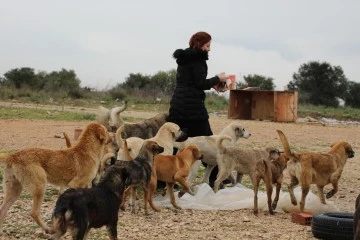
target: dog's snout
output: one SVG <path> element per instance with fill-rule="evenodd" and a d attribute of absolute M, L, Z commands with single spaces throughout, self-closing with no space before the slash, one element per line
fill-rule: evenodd
<path fill-rule="evenodd" d="M 200 154 L 199 160 L 203 160 L 204 156 L 203 154 Z"/>
<path fill-rule="evenodd" d="M 182 142 L 186 140 L 187 140 L 188 136 L 186 132 L 182 131 L 181 132 L 180 136 L 176 139 L 176 142 Z"/>
<path fill-rule="evenodd" d="M 349 150 L 348 152 L 348 156 L 349 158 L 353 158 L 355 156 L 355 152 L 353 150 Z"/>

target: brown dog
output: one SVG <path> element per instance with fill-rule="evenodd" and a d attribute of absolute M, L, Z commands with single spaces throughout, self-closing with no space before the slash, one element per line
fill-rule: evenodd
<path fill-rule="evenodd" d="M 326 198 L 331 198 L 338 190 L 338 182 L 340 178 L 347 159 L 354 157 L 354 152 L 350 144 L 343 141 L 337 142 L 331 145 L 331 150 L 327 153 L 321 153 L 309 152 L 293 153 L 290 151 L 290 147 L 286 137 L 282 131 L 277 130 L 280 137 L 281 142 L 283 146 L 285 155 L 289 160 L 287 164 L 287 168 L 290 176 L 291 182 L 288 188 L 292 204 L 297 206 L 297 201 L 293 191 L 294 187 L 300 183 L 302 191 L 302 194 L 300 202 L 300 212 L 304 211 L 306 197 L 310 189 L 310 184 L 316 184 L 318 191 L 318 196 L 322 204 L 326 204 L 323 189 L 325 185 L 332 183 L 333 189 L 326 194 Z"/>
<path fill-rule="evenodd" d="M 33 198 L 33 204 L 31 212 L 31 216 L 38 225 L 46 232 L 50 232 L 50 228 L 43 222 L 40 216 L 40 209 L 45 193 L 47 183 L 62 187 L 88 187 L 98 171 L 100 162 L 103 156 L 105 147 L 111 140 L 109 135 L 104 126 L 96 123 L 91 123 L 85 129 L 80 137 L 79 141 L 73 147 L 61 150 L 54 150 L 35 148 L 26 149 L 10 154 L 3 158 L 0 158 L 0 163 L 5 164 L 3 184 L 4 186 L 4 200 L 0 210 L 0 225 L 2 224 L 10 207 L 19 197 L 24 187 L 30 190 Z"/>
<path fill-rule="evenodd" d="M 148 213 L 147 207 L 148 191 L 150 182 L 154 163 L 154 156 L 163 152 L 164 148 L 160 146 L 154 141 L 149 140 L 145 140 L 139 153 L 137 157 L 133 160 L 129 161 L 121 160 L 117 161 L 114 167 L 117 167 L 126 169 L 129 175 L 127 180 L 127 184 L 130 187 L 123 193 L 123 199 L 121 209 L 124 209 L 124 205 L 125 201 L 126 193 L 129 189 L 134 192 L 135 187 L 140 186 L 143 188 L 144 194 L 144 209 L 146 216 Z M 131 212 L 135 214 L 135 198 L 132 198 L 130 202 L 131 206 Z"/>
<path fill-rule="evenodd" d="M 171 202 L 175 209 L 182 209 L 176 203 L 174 195 L 173 186 L 176 182 L 180 183 L 183 187 L 183 191 L 194 195 L 194 193 L 190 190 L 190 186 L 186 181 L 190 169 L 194 162 L 203 158 L 198 147 L 191 145 L 183 149 L 178 155 L 158 155 L 154 157 L 155 165 L 153 170 L 151 179 L 149 187 L 149 205 L 156 211 L 160 211 L 160 208 L 156 207 L 153 203 L 153 196 L 156 189 L 157 183 L 157 179 L 166 182 L 167 186 L 167 191 L 170 197 Z"/>

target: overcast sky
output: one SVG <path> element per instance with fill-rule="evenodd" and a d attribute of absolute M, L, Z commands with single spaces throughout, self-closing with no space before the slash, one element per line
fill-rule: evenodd
<path fill-rule="evenodd" d="M 298 71 L 300 65 L 309 61 L 325 61 L 334 66 L 341 66 L 348 80 L 360 82 L 360 1 L 309 0 L 295 1 L 276 0 L 271 1 L 211 0 L 151 0 L 114 1 L 72 0 L 50 1 L 46 0 L 16 1 L 0 0 L 0 76 L 13 68 L 30 67 L 37 71 L 58 71 L 62 69 L 73 69 L 81 81 L 81 85 L 101 89 L 108 89 L 123 81 L 131 73 L 139 73 L 151 75 L 161 70 L 166 71 L 177 67 L 172 55 L 176 48 L 186 48 L 191 35 L 198 31 L 206 31 L 212 35 L 212 48 L 210 53 L 208 77 L 223 71 L 236 75 L 238 80 L 249 74 L 258 74 L 273 78 L 277 90 L 282 90 L 292 78 L 293 73 Z"/>

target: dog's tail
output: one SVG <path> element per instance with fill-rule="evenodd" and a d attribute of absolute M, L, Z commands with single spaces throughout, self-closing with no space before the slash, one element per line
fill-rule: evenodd
<path fill-rule="evenodd" d="M 125 158 L 125 160 L 133 160 L 133 159 L 130 154 L 126 139 L 124 139 L 124 147 L 123 145 L 124 149 L 123 147 Z"/>
<path fill-rule="evenodd" d="M 116 142 L 119 148 L 123 148 L 124 142 L 123 144 L 122 132 L 124 128 L 124 125 L 121 126 L 117 129 L 115 134 Z"/>
<path fill-rule="evenodd" d="M 229 136 L 225 135 L 221 135 L 221 137 L 220 135 L 216 141 L 216 146 L 220 154 L 221 154 L 225 151 L 226 147 L 221 143 L 225 140 L 229 140 L 232 141 L 232 138 Z"/>
<path fill-rule="evenodd" d="M 73 213 L 68 205 L 59 204 L 60 199 L 59 199 L 55 207 L 52 217 L 52 229 L 54 233 L 54 235 L 58 237 L 59 238 L 65 234 L 67 230 L 70 221 L 73 221 Z"/>
<path fill-rule="evenodd" d="M 125 101 L 123 106 L 119 107 L 115 107 L 110 110 L 110 118 L 112 122 L 112 125 L 118 128 L 122 125 L 123 125 L 123 121 L 120 115 L 120 113 L 126 110 L 127 108 L 127 101 Z"/>
<path fill-rule="evenodd" d="M 66 145 L 69 149 L 72 145 L 70 139 L 66 132 L 63 132 L 63 135 L 66 142 Z"/>
<path fill-rule="evenodd" d="M 99 106 L 98 112 L 96 116 L 96 122 L 106 127 L 106 129 L 111 130 L 111 128 L 109 124 L 110 116 L 110 110 L 102 106 Z"/>
<path fill-rule="evenodd" d="M 286 137 L 282 131 L 281 130 L 277 130 L 279 136 L 284 149 L 284 153 L 286 157 L 290 157 L 290 155 L 292 155 L 290 148 L 289 143 Z"/>

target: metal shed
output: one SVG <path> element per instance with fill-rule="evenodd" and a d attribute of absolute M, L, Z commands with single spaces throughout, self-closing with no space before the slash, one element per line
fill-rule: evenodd
<path fill-rule="evenodd" d="M 295 122 L 297 118 L 298 100 L 298 92 L 294 91 L 280 91 L 258 90 L 244 90 L 236 89 L 234 90 L 230 90 L 229 106 L 228 111 L 228 118 L 232 119 L 259 120 L 269 120 L 279 122 Z"/>

